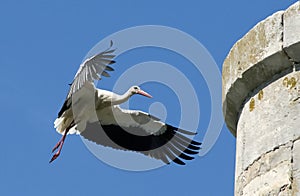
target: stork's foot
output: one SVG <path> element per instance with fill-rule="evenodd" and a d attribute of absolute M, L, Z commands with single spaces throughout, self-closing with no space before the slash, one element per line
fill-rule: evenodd
<path fill-rule="evenodd" d="M 57 159 L 60 154 L 60 151 L 57 151 L 52 157 L 50 161 L 48 162 L 50 163 L 54 161 L 56 159 Z"/>
<path fill-rule="evenodd" d="M 60 154 L 61 151 L 65 140 L 67 134 L 69 130 L 73 125 L 70 125 L 66 130 L 59 142 L 56 144 L 52 150 L 52 152 L 53 154 L 56 149 L 58 151 L 54 154 L 49 162 L 50 163 L 54 161 L 56 159 L 57 159 Z"/>
<path fill-rule="evenodd" d="M 50 163 L 54 161 L 56 159 L 57 159 L 60 154 L 64 141 L 63 142 L 64 139 L 64 138 L 58 142 L 54 147 L 52 150 L 52 152 L 53 154 L 56 149 L 58 151 L 54 154 L 49 162 Z"/>

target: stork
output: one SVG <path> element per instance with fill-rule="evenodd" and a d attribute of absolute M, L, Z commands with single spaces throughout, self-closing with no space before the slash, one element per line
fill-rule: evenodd
<path fill-rule="evenodd" d="M 125 110 L 118 105 L 125 102 L 132 96 L 138 94 L 151 98 L 150 94 L 144 91 L 138 86 L 132 86 L 122 95 L 96 88 L 94 84 L 94 80 L 100 80 L 102 76 L 109 77 L 108 71 L 115 71 L 110 65 L 116 62 L 112 59 L 116 56 L 114 53 L 115 49 L 111 49 L 113 44 L 112 40 L 108 49 L 85 60 L 80 66 L 70 86 L 70 90 L 54 124 L 55 130 L 63 136 L 54 147 L 52 151 L 53 155 L 50 161 L 51 164 L 60 154 L 65 140 L 68 134 L 79 134 L 85 138 L 97 144 L 116 149 L 134 151 L 162 161 L 166 164 L 173 162 L 182 165 L 186 163 L 182 160 L 190 160 L 194 159 L 194 155 L 198 153 L 201 143 L 189 138 L 196 133 L 180 129 L 160 121 L 161 120 L 147 113 L 137 110 Z"/>

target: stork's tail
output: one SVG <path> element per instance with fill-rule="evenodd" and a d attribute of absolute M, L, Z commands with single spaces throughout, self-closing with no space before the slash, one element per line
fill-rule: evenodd
<path fill-rule="evenodd" d="M 63 134 L 64 134 L 65 131 L 68 127 L 69 129 L 68 134 L 73 134 L 78 132 L 75 128 L 73 119 L 64 117 L 61 117 L 57 118 L 54 122 L 54 127 L 58 133 Z"/>
<path fill-rule="evenodd" d="M 63 133 L 65 129 L 64 127 L 66 127 L 65 122 L 64 124 L 65 118 L 63 117 L 59 117 L 61 118 L 57 118 L 54 122 L 54 127 L 58 133 L 63 134 Z"/>

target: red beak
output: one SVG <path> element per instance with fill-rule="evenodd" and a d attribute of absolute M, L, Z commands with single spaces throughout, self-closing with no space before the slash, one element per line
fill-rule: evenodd
<path fill-rule="evenodd" d="M 145 96 L 149 98 L 152 98 L 152 96 L 146 92 L 142 90 L 139 90 L 137 93 L 141 95 Z"/>

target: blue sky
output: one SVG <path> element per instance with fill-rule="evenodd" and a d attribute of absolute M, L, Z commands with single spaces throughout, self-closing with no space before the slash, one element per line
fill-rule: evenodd
<path fill-rule="evenodd" d="M 123 29 L 139 25 L 163 25 L 176 28 L 189 34 L 203 44 L 213 57 L 221 71 L 222 63 L 233 44 L 257 23 L 276 11 L 285 9 L 296 0 L 274 1 L 269 0 L 237 1 L 191 1 L 184 3 L 169 1 L 62 1 L 55 0 L 25 1 L 3 0 L 0 7 L 0 53 L 1 77 L 0 87 L 2 91 L 0 98 L 2 132 L 0 172 L 0 195 L 193 195 L 233 195 L 234 185 L 235 139 L 224 125 L 216 143 L 208 154 L 189 162 L 183 167 L 174 164 L 146 172 L 131 172 L 114 168 L 98 160 L 85 146 L 79 136 L 68 137 L 61 155 L 53 164 L 49 164 L 51 150 L 60 137 L 53 128 L 53 122 L 68 91 L 68 86 L 87 52 L 99 41 L 109 35 Z M 195 87 L 200 100 L 201 115 L 196 140 L 202 140 L 210 120 L 210 97 L 207 85 L 201 75 L 195 74 L 187 61 L 170 52 L 149 48 L 144 50 L 131 51 L 118 57 L 112 77 L 98 83 L 98 87 L 111 89 L 113 82 L 127 69 L 137 63 L 151 60 L 168 62 L 184 72 L 190 79 Z M 178 100 L 171 90 L 162 85 L 152 82 L 141 86 L 155 97 L 151 101 L 141 97 L 133 98 L 131 107 L 146 110 L 152 102 L 163 102 L 168 111 L 167 122 L 175 125 L 178 120 Z"/>

